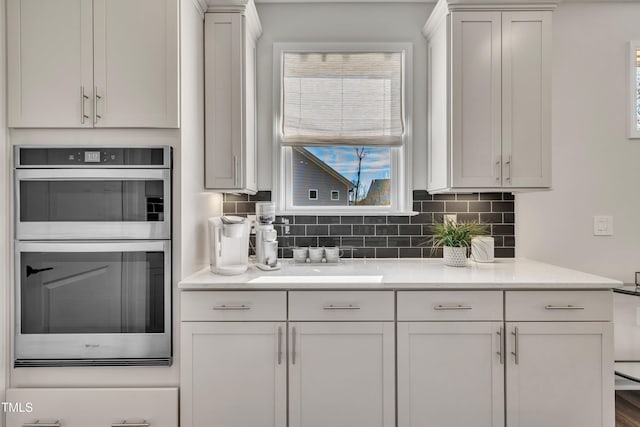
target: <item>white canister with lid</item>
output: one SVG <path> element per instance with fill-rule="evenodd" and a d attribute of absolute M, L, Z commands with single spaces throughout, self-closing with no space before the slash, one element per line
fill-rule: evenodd
<path fill-rule="evenodd" d="M 494 238 L 486 236 L 480 236 L 472 238 L 471 245 L 471 260 L 478 262 L 494 262 Z"/>

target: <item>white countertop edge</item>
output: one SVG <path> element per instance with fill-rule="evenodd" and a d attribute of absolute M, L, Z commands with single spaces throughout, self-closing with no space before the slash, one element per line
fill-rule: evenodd
<path fill-rule="evenodd" d="M 252 267 L 245 273 L 237 276 L 224 276 L 211 273 L 207 267 L 191 275 L 179 282 L 178 288 L 182 290 L 428 290 L 561 290 L 602 290 L 622 287 L 623 282 L 528 259 L 517 258 L 515 259 L 499 259 L 496 263 L 484 264 L 471 263 L 465 268 L 443 266 L 441 259 L 389 259 L 347 260 L 339 266 L 300 266 L 284 265 L 282 270 L 271 272 L 264 272 Z M 313 275 L 349 274 L 356 271 L 360 274 L 372 274 L 372 271 L 383 276 L 383 283 L 248 283 L 252 280 L 264 276 L 311 276 L 303 269 L 313 269 Z M 425 273 L 435 277 L 424 278 Z"/>

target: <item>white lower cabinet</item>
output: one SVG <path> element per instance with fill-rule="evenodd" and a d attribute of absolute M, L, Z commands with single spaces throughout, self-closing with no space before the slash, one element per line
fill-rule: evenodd
<path fill-rule="evenodd" d="M 184 361 L 181 370 L 181 427 L 219 426 L 238 427 L 248 426 L 286 427 L 286 322 L 182 322 L 182 346 L 181 356 Z"/>
<path fill-rule="evenodd" d="M 183 292 L 181 296 L 181 396 L 180 427 L 286 427 L 287 381 L 286 321 L 287 315 L 287 293 L 282 291 L 248 291 L 200 292 Z"/>
<path fill-rule="evenodd" d="M 463 426 L 486 427 L 504 427 L 504 352 L 503 295 L 501 291 L 400 291 L 397 296 L 398 412 L 398 427 L 458 427 Z"/>
<path fill-rule="evenodd" d="M 486 427 L 504 427 L 504 356 L 501 334 L 503 327 L 502 322 L 399 322 L 397 327 L 398 363 L 398 427 L 458 427 L 463 426 Z"/>
<path fill-rule="evenodd" d="M 407 292 L 399 291 L 397 299 L 398 427 L 456 427 L 468 425 L 481 427 L 516 427 L 614 427 L 614 400 L 612 302 L 611 291 L 508 291 L 504 293 L 504 316 L 494 308 L 502 305 L 502 292 L 482 291 L 464 292 L 421 291 Z"/>
<path fill-rule="evenodd" d="M 7 389 L 6 402 L 12 404 L 16 410 L 6 409 L 6 427 L 42 426 L 55 427 L 172 427 L 178 426 L 178 388 L 23 388 L 19 389 Z"/>
<path fill-rule="evenodd" d="M 364 291 L 271 291 L 183 292 L 182 304 L 181 427 L 463 427 L 614 427 L 612 291 L 396 291 Z"/>
<path fill-rule="evenodd" d="M 611 322 L 507 322 L 507 351 L 508 356 L 506 382 L 507 400 L 507 427 L 614 427 L 613 326 Z"/>
<path fill-rule="evenodd" d="M 395 427 L 394 344 L 394 322 L 291 322 L 289 338 L 289 427 Z"/>

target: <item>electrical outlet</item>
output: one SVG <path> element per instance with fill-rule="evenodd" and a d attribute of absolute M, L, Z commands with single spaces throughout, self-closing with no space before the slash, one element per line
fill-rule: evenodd
<path fill-rule="evenodd" d="M 457 222 L 457 214 L 445 214 L 444 217 L 444 221 L 445 223 L 449 223 L 456 224 Z"/>
<path fill-rule="evenodd" d="M 613 236 L 613 216 L 593 216 L 593 236 Z"/>

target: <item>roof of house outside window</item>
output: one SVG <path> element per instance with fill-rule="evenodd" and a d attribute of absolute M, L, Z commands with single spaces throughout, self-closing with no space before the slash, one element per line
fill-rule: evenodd
<path fill-rule="evenodd" d="M 303 147 L 294 147 L 292 148 L 315 164 L 324 171 L 336 179 L 344 184 L 348 189 L 348 190 L 352 190 L 355 186 L 352 182 L 319 158 L 307 150 Z"/>

